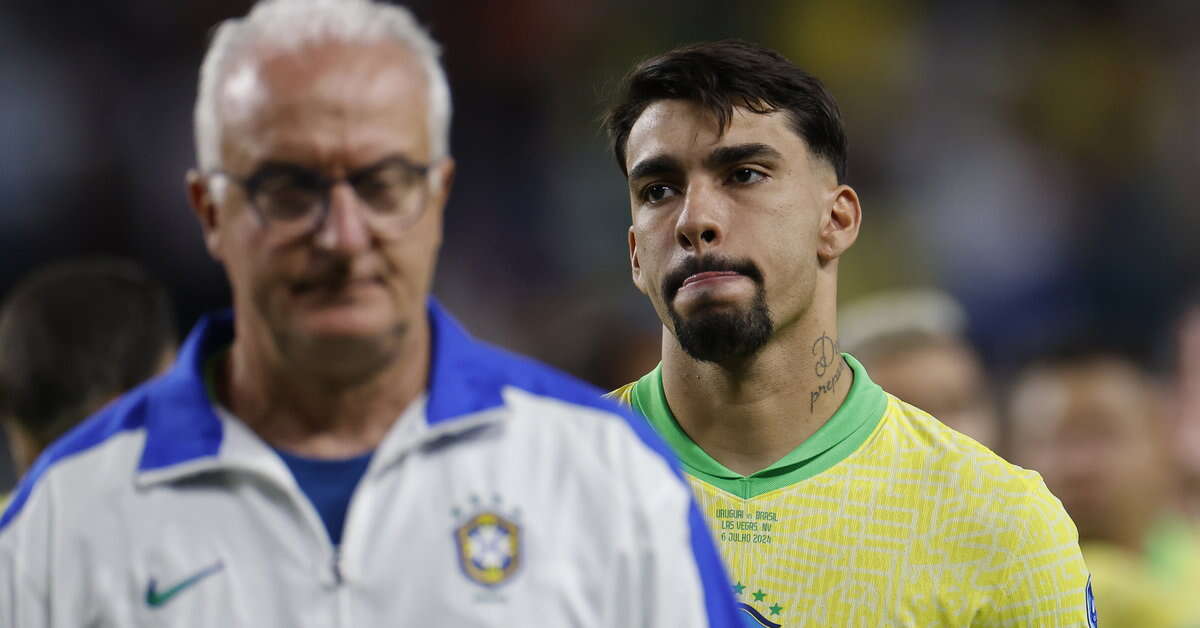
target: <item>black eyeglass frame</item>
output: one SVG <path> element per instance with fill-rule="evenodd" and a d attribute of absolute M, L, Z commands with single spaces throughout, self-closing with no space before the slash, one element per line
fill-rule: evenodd
<path fill-rule="evenodd" d="M 296 222 L 304 216 L 291 217 L 269 215 L 256 200 L 262 186 L 272 178 L 289 174 L 307 182 L 303 187 L 320 194 L 320 209 L 311 220 L 311 228 L 316 229 L 323 225 L 330 212 L 332 188 L 339 183 L 347 183 L 363 203 L 370 206 L 370 202 L 359 192 L 359 185 L 365 178 L 386 168 L 399 166 L 416 181 L 424 181 L 439 160 L 426 164 L 415 163 L 402 155 L 391 155 L 371 164 L 347 173 L 340 177 L 330 177 L 317 170 L 291 162 L 281 161 L 269 161 L 264 163 L 248 176 L 240 177 L 222 169 L 213 169 L 207 172 L 207 176 L 218 176 L 238 184 L 244 190 L 248 203 L 263 224 Z M 422 202 L 422 210 L 415 212 L 404 221 L 400 228 L 406 227 L 416 221 L 424 211 Z"/>

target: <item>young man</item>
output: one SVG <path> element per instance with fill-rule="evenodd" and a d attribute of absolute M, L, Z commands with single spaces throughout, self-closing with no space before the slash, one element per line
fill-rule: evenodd
<path fill-rule="evenodd" d="M 776 53 L 748 43 L 729 41 L 683 47 L 636 66 L 607 118 L 618 164 L 627 176 L 633 219 L 627 236 L 634 284 L 647 296 L 664 324 L 661 366 L 614 394 L 644 414 L 680 457 L 736 580 L 734 587 L 747 619 L 761 626 L 1083 626 L 1094 622 L 1088 574 L 1081 559 L 1074 526 L 1036 474 L 1009 465 L 987 449 L 881 390 L 853 357 L 839 352 L 835 307 L 838 259 L 855 241 L 862 217 L 857 194 L 845 184 L 846 142 L 836 105 L 818 81 Z"/>
<path fill-rule="evenodd" d="M 474 341 L 428 296 L 455 164 L 447 153 L 450 101 L 436 45 L 403 8 L 364 0 L 282 0 L 258 4 L 248 16 L 220 26 L 202 66 L 196 115 L 199 170 L 188 174 L 188 190 L 209 251 L 224 266 L 232 288 L 234 311 L 207 317 L 191 333 L 169 375 L 122 398 L 51 447 L 27 476 L 0 522 L 0 625 L 28 628 L 79 626 L 590 626 L 594 627 L 731 626 L 738 622 L 727 579 L 691 494 L 652 435 L 629 414 L 573 379 Z"/>

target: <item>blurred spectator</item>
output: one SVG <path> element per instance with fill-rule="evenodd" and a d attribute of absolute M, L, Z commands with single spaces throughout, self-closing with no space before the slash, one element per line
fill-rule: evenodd
<path fill-rule="evenodd" d="M 1176 474 L 1170 458 L 1164 391 L 1145 369 L 1126 354 L 1094 344 L 1076 343 L 1043 354 L 1018 371 L 1011 391 L 1013 461 L 1041 472 L 1051 491 L 1061 499 L 1078 527 L 1084 556 L 1092 573 L 1096 594 L 1106 626 L 1193 626 L 1200 622 L 1200 541 L 1195 530 L 1176 510 Z"/>
<path fill-rule="evenodd" d="M 996 410 L 985 371 L 978 356 L 965 338 L 965 315 L 961 307 L 948 295 L 933 290 L 911 290 L 882 293 L 860 299 L 843 309 L 840 326 L 842 348 L 860 360 L 874 381 L 894 395 L 929 413 L 948 426 L 973 438 L 991 449 L 997 449 L 999 433 Z"/>
<path fill-rule="evenodd" d="M 57 263 L 35 272 L 17 284 L 0 310 L 0 423 L 4 427 L 18 473 L 24 473 L 44 448 L 85 418 L 122 393 L 165 369 L 174 357 L 177 336 L 170 299 L 164 287 L 134 263 L 112 258 Z"/>
<path fill-rule="evenodd" d="M 1200 519 L 1200 301 L 1188 308 L 1180 320 L 1175 339 L 1177 343 L 1172 418 L 1172 441 L 1181 472 L 1181 491 L 1185 510 L 1195 519 Z"/>

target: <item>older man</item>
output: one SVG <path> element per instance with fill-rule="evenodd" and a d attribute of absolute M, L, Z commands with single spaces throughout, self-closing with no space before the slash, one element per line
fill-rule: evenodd
<path fill-rule="evenodd" d="M 200 169 L 188 175 L 188 189 L 209 251 L 224 265 L 232 287 L 234 312 L 207 317 L 194 330 L 166 378 L 133 392 L 52 447 L 26 478 L 0 524 L 0 626 L 47 626 L 732 626 L 737 621 L 722 568 L 684 484 L 652 437 L 592 390 L 550 370 L 474 342 L 428 295 L 455 163 L 446 153 L 450 102 L 435 45 L 404 10 L 364 0 L 267 2 L 219 29 L 203 64 L 195 119 Z"/>

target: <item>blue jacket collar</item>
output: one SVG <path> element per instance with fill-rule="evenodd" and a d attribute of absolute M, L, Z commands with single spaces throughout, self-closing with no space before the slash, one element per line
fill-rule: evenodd
<path fill-rule="evenodd" d="M 230 344 L 233 339 L 233 312 L 227 310 L 202 317 L 185 341 L 173 366 L 166 375 L 147 389 L 145 420 L 146 440 L 139 466 L 139 471 L 153 470 L 204 457 L 217 456 L 223 437 L 223 428 L 207 395 L 204 378 L 204 366 L 208 357 Z"/>
<path fill-rule="evenodd" d="M 431 427 L 452 419 L 502 405 L 501 391 L 508 382 L 505 376 L 506 371 L 495 351 L 472 338 L 434 299 L 430 298 L 428 308 L 432 340 L 426 420 Z"/>
<path fill-rule="evenodd" d="M 208 396 L 204 378 L 205 365 L 208 358 L 234 341 L 233 311 L 227 310 L 204 316 L 188 336 L 172 369 L 146 390 L 146 440 L 138 471 L 151 471 L 203 458 L 217 457 L 224 437 L 224 428 Z M 425 411 L 427 424 L 431 429 L 452 420 L 503 405 L 501 393 L 506 383 L 505 370 L 495 352 L 471 337 L 431 296 L 427 305 L 432 343 Z"/>

